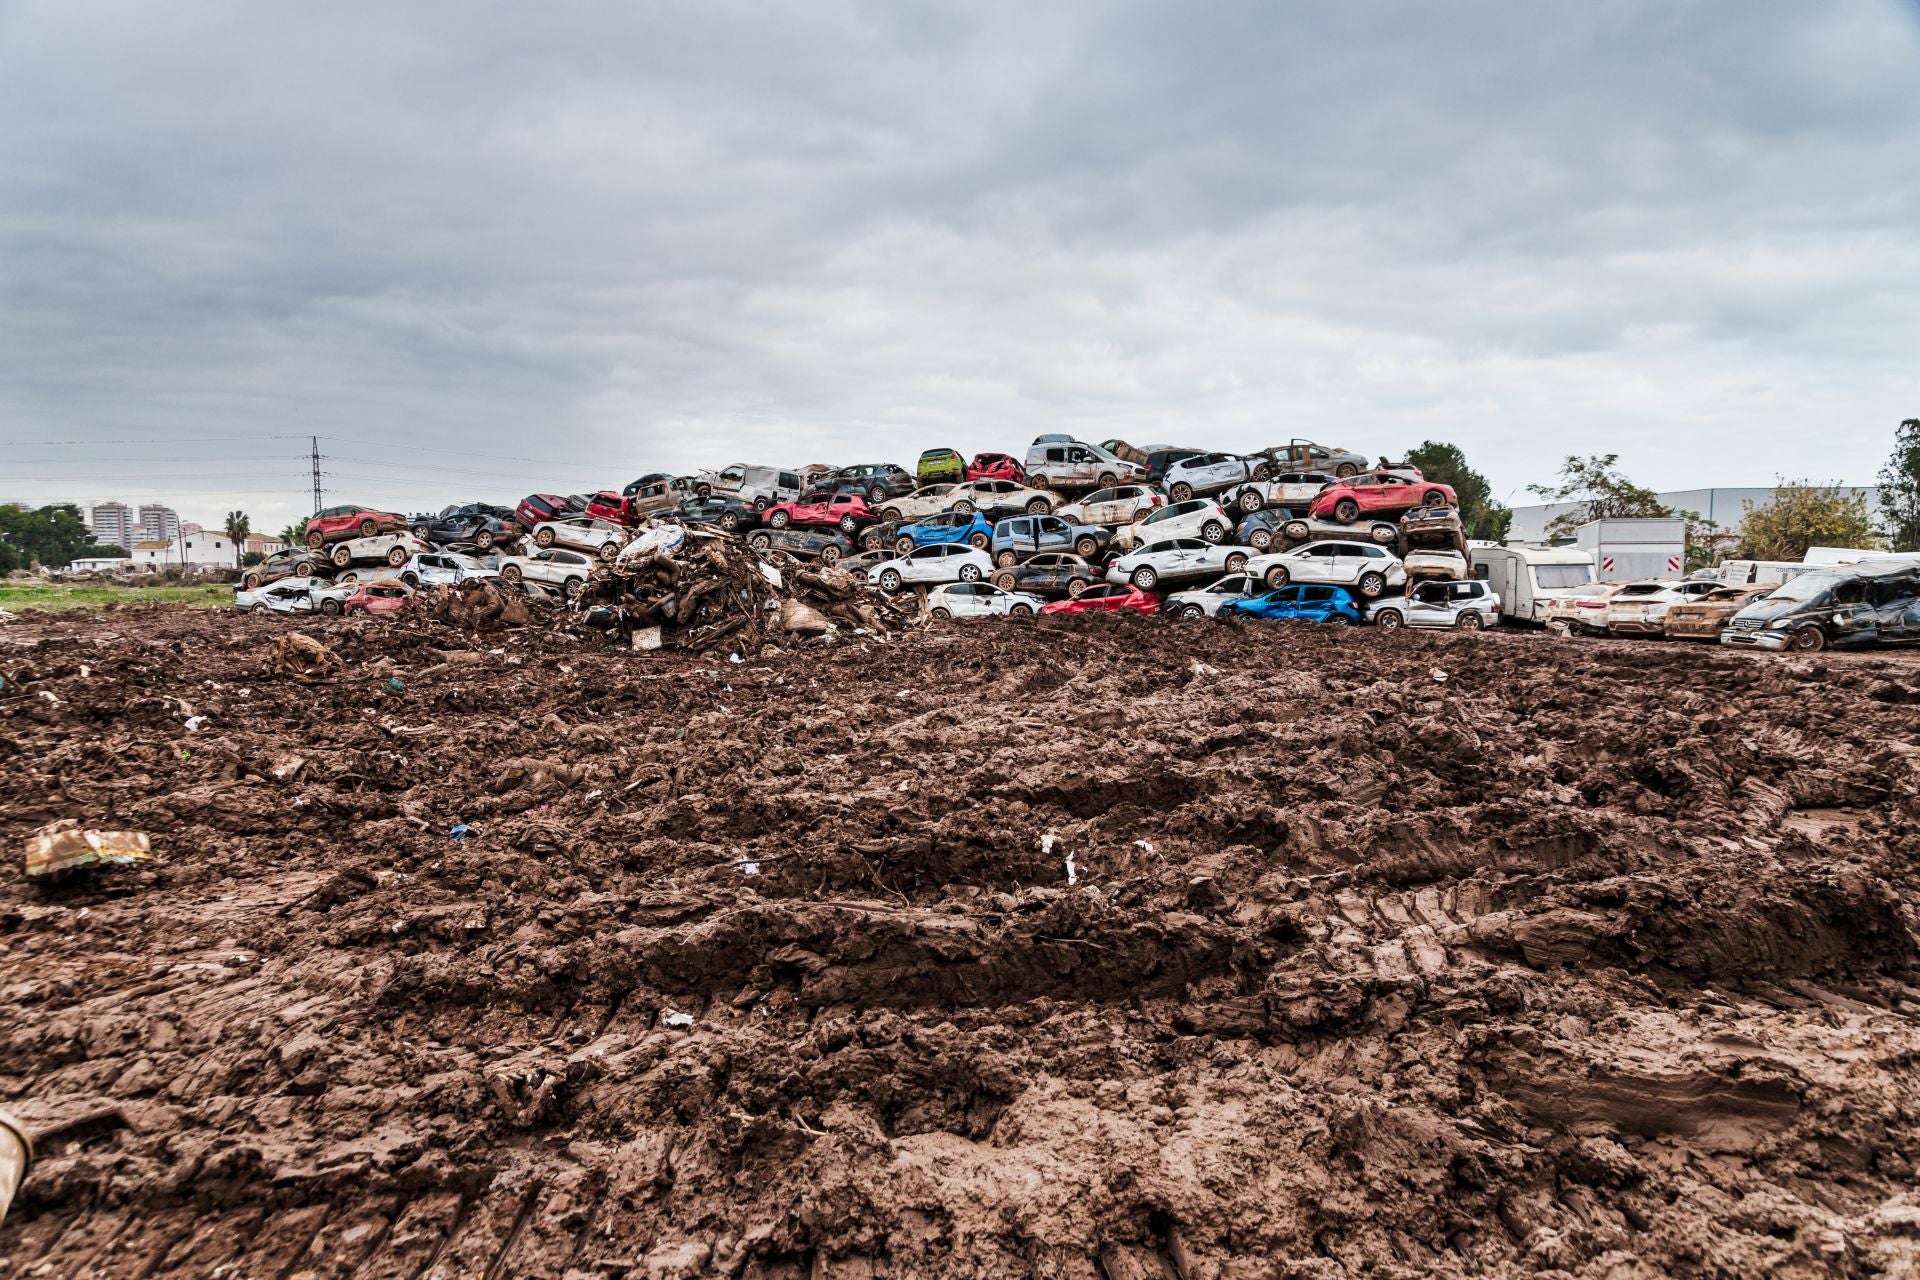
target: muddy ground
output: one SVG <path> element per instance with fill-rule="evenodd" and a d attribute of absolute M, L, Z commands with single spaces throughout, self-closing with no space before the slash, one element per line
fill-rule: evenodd
<path fill-rule="evenodd" d="M 0 631 L 0 1103 L 41 1131 L 41 1161 L 0 1233 L 3 1277 L 877 1277 L 1786 1276 L 1908 1274 L 1920 1255 L 1920 995 L 1915 972 L 1920 666 L 1900 656 L 1760 657 L 1706 647 L 1095 618 L 958 626 L 747 661 L 606 653 L 550 636 L 476 637 L 374 621 L 327 624 L 160 609 L 17 623 Z M 157 861 L 49 892 L 23 880 L 21 838 L 60 817 L 152 833 Z M 346 670 L 305 684 L 265 660 L 273 638 L 297 629 L 333 644 Z"/>

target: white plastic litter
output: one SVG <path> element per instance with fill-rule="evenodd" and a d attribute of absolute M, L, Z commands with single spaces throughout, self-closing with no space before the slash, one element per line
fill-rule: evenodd
<path fill-rule="evenodd" d="M 1431 670 L 1431 677 L 1434 682 L 1439 683 L 1443 683 L 1447 681 L 1448 675 L 1445 670 L 1436 668 Z"/>
<path fill-rule="evenodd" d="M 1195 677 L 1208 677 L 1217 676 L 1221 673 L 1218 668 L 1197 659 L 1191 659 L 1189 669 Z"/>
<path fill-rule="evenodd" d="M 204 715 L 195 715 L 189 717 L 184 721 L 184 725 L 188 732 L 197 732 L 201 726 L 207 722 L 208 717 Z"/>
<path fill-rule="evenodd" d="M 671 1028 L 683 1028 L 690 1027 L 695 1021 L 692 1015 L 686 1013 L 674 1011 L 668 1011 L 661 1016 L 661 1025 Z"/>
<path fill-rule="evenodd" d="M 743 875 L 750 876 L 757 876 L 760 872 L 760 864 L 755 861 L 743 861 L 737 864 L 739 869 Z"/>
<path fill-rule="evenodd" d="M 624 547 L 618 555 L 616 563 L 623 565 L 635 564 L 661 554 L 671 554 L 677 551 L 685 541 L 686 535 L 684 528 L 674 525 L 659 525 L 647 529 Z"/>

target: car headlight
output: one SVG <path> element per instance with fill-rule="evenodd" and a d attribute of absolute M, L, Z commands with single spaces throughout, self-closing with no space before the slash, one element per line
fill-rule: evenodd
<path fill-rule="evenodd" d="M 1765 627 L 1770 630 L 1779 629 L 1785 629 L 1792 625 L 1795 620 L 1791 618 L 1782 618 L 1769 621 Z"/>

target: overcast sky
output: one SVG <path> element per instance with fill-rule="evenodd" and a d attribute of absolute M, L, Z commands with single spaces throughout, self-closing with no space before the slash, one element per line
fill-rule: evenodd
<path fill-rule="evenodd" d="M 457 499 L 620 485 L 641 472 L 750 461 L 912 461 L 925 446 L 1021 451 L 1038 431 L 1249 448 L 1300 436 L 1393 455 L 1427 437 L 1457 442 L 1503 493 L 1550 477 L 1565 452 L 1617 452 L 1631 477 L 1658 488 L 1769 483 L 1777 475 L 1870 482 L 1901 418 L 1920 414 L 1920 5 L 1907 0 L 1304 3 L 730 3 L 168 0 L 0 0 L 0 501 L 171 497 L 190 520 L 244 505 L 266 529 L 306 512 L 305 434 L 325 436 L 329 498 L 424 510 Z"/>

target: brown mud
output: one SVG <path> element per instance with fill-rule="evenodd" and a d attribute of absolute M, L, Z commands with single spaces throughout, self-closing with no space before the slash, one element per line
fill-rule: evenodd
<path fill-rule="evenodd" d="M 1609 1277 L 1910 1274 L 1920 1254 L 1920 989 L 1915 988 L 1920 668 L 1900 657 L 1767 658 L 1655 643 L 1563 644 L 1534 635 L 1411 635 L 1101 617 L 945 628 L 748 659 L 609 653 L 549 632 L 483 636 L 381 621 L 303 622 L 160 609 L 18 622 L 0 634 L 0 1104 L 39 1131 L 41 1160 L 0 1232 L 0 1277 L 1056 1277 L 1089 1280 L 1461 1275 Z M 152 834 L 156 861 L 50 890 L 26 883 L 16 852 L 33 828 L 59 818 Z M 327 641 L 345 662 L 337 673 L 275 661 L 275 639 L 296 630 Z"/>

